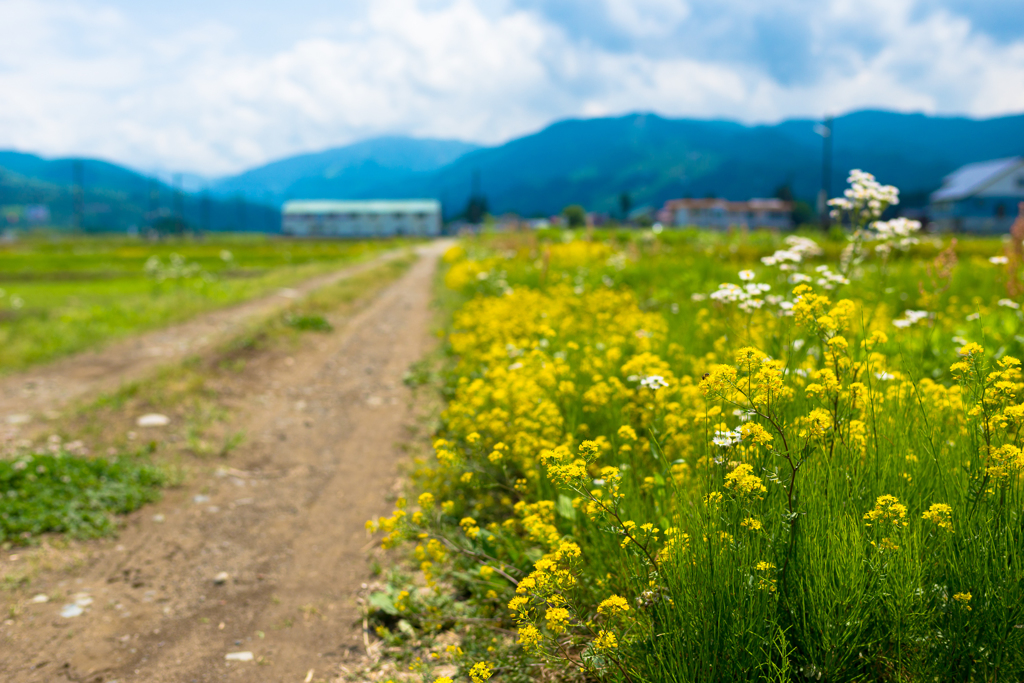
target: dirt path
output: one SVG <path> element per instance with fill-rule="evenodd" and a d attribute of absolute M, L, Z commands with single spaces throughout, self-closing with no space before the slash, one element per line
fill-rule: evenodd
<path fill-rule="evenodd" d="M 437 258 L 447 244 L 432 243 L 411 270 L 342 328 L 310 345 L 287 364 L 277 357 L 249 375 L 248 385 L 238 387 L 239 424 L 251 438 L 225 461 L 213 463 L 185 490 L 170 492 L 164 500 L 133 515 L 118 539 L 89 543 L 78 569 L 43 571 L 33 582 L 26 597 L 39 593 L 53 596 L 45 603 L 22 602 L 19 616 L 0 624 L 0 681 L 201 682 L 211 681 L 294 682 L 331 679 L 338 663 L 363 649 L 354 595 L 368 578 L 364 520 L 390 511 L 387 494 L 393 487 L 413 414 L 402 374 L 431 347 L 429 299 Z M 77 598 L 86 608 L 81 616 L 64 619 L 59 612 Z M 256 662 L 226 662 L 226 654 L 252 651 Z M 229 576 L 222 584 L 215 579 L 222 571 Z"/>
<path fill-rule="evenodd" d="M 367 271 L 402 254 L 405 250 L 393 250 L 367 261 L 307 280 L 293 288 L 282 289 L 271 295 L 227 308 L 210 312 L 183 323 L 114 342 L 101 349 L 80 353 L 46 365 L 0 379 L 0 444 L 32 429 L 26 425 L 41 418 L 53 417 L 69 404 L 83 397 L 112 391 L 124 384 L 144 377 L 158 367 L 170 364 L 210 348 L 223 340 L 238 334 L 253 321 L 268 316 L 285 307 L 293 300 L 316 290 Z"/>

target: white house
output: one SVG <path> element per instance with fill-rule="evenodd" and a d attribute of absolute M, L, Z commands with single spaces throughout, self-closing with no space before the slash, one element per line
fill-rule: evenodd
<path fill-rule="evenodd" d="M 366 237 L 384 237 L 405 235 L 424 236 L 440 235 L 442 222 L 440 201 L 432 200 L 383 200 L 361 201 L 317 200 L 292 200 L 285 203 L 282 209 L 282 232 L 287 235 L 302 236 L 327 236 L 361 238 Z"/>
<path fill-rule="evenodd" d="M 1024 157 L 1011 157 L 1003 159 L 967 164 L 946 177 L 942 187 L 930 195 L 929 215 L 937 230 L 950 232 L 1007 233 L 1018 212 L 1018 203 L 1024 201 Z"/>

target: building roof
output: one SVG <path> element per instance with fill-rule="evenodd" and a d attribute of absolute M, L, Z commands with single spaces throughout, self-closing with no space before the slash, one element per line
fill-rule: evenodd
<path fill-rule="evenodd" d="M 967 164 L 945 177 L 941 188 L 930 195 L 931 201 L 953 201 L 972 196 L 990 184 L 1024 163 L 1024 157 L 1010 157 L 988 161 Z"/>
<path fill-rule="evenodd" d="M 291 200 L 284 203 L 282 210 L 282 214 L 372 213 L 380 213 L 439 212 L 441 208 L 440 201 L 429 199 L 418 199 L 416 200 Z"/>

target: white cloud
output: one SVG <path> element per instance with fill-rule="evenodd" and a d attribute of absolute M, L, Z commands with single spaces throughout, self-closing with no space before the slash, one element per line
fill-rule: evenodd
<path fill-rule="evenodd" d="M 968 20 L 940 9 L 917 17 L 909 0 L 834 0 L 809 15 L 810 54 L 820 56 L 822 67 L 814 81 L 783 86 L 761 65 L 676 52 L 616 51 L 577 37 L 536 12 L 463 0 L 425 4 L 422 0 L 374 0 L 356 17 L 278 48 L 256 50 L 223 22 L 208 21 L 168 35 L 132 20 L 126 11 L 80 4 L 86 0 L 0 0 L 0 146 L 52 154 L 91 154 L 146 168 L 171 168 L 209 174 L 228 173 L 287 154 L 331 146 L 374 134 L 397 133 L 496 142 L 534 130 L 556 118 L 651 110 L 672 116 L 728 117 L 751 122 L 850 110 L 867 106 L 984 116 L 1024 111 L 1024 61 L 1024 40 L 1002 45 L 973 29 Z M 668 0 L 604 0 L 608 15 L 633 36 L 674 36 L 698 30 L 687 4 Z M 844 35 L 867 35 L 878 45 L 869 51 Z"/>
<path fill-rule="evenodd" d="M 671 34 L 676 28 L 691 12 L 688 3 L 677 0 L 604 0 L 609 19 L 621 29 L 635 37 L 665 36 Z"/>

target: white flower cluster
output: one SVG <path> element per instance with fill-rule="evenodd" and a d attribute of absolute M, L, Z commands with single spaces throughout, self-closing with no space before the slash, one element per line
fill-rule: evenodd
<path fill-rule="evenodd" d="M 169 254 L 168 262 L 164 263 L 159 256 L 154 255 L 149 257 L 145 263 L 144 268 L 147 277 L 159 283 L 169 280 L 182 280 L 209 275 L 202 270 L 201 264 L 193 262 L 187 262 L 184 257 L 176 253 Z"/>
<path fill-rule="evenodd" d="M 724 449 L 740 443 L 742 439 L 742 434 L 739 428 L 735 430 L 715 431 L 715 435 L 712 440 L 713 444 Z"/>
<path fill-rule="evenodd" d="M 816 284 L 828 290 L 832 290 L 837 286 L 841 284 L 846 285 L 850 284 L 850 280 L 842 275 L 831 271 L 828 265 L 820 265 L 814 270 L 819 274 L 819 278 L 816 280 Z"/>
<path fill-rule="evenodd" d="M 835 219 L 840 218 L 844 212 L 849 213 L 854 221 L 862 224 L 868 221 L 878 219 L 888 206 L 899 204 L 899 191 L 895 186 L 879 184 L 873 175 L 855 168 L 850 173 L 848 180 L 851 186 L 844 193 L 844 197 L 829 200 L 828 204 L 833 207 L 830 215 Z"/>
<path fill-rule="evenodd" d="M 805 257 L 820 255 L 822 251 L 818 244 L 809 238 L 792 235 L 784 239 L 789 248 L 775 251 L 771 256 L 762 257 L 761 262 L 768 266 L 778 266 L 781 270 L 786 271 L 796 269 L 794 264 L 802 262 Z"/>
<path fill-rule="evenodd" d="M 876 252 L 886 255 L 896 248 L 905 251 L 912 245 L 918 243 L 916 233 L 922 228 L 919 221 L 899 217 L 886 221 L 876 221 L 871 225 L 875 232 L 873 237 L 882 243 L 875 247 Z"/>
<path fill-rule="evenodd" d="M 663 376 L 655 375 L 643 377 L 640 381 L 640 385 L 653 391 L 657 391 L 658 389 L 667 387 L 668 385 Z"/>
<path fill-rule="evenodd" d="M 731 283 L 720 284 L 718 289 L 708 296 L 713 300 L 728 303 L 737 303 L 740 309 L 748 313 L 762 307 L 764 303 L 760 296 L 771 289 L 769 284 L 749 282 L 742 286 Z"/>
<path fill-rule="evenodd" d="M 988 259 L 991 264 L 996 265 L 1004 265 L 1008 264 L 1009 260 L 1007 256 L 993 256 Z"/>
<path fill-rule="evenodd" d="M 910 327 L 920 321 L 929 317 L 930 313 L 926 311 L 916 310 L 906 310 L 903 315 L 903 318 L 894 320 L 893 325 L 901 329 Z"/>
<path fill-rule="evenodd" d="M 998 300 L 997 304 L 1000 306 L 1009 308 L 1014 309 L 1020 309 L 1020 304 L 1010 299 L 1005 298 Z"/>

